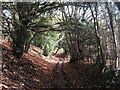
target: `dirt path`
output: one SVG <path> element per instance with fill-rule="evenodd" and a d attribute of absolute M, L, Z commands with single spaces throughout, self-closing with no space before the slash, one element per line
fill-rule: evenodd
<path fill-rule="evenodd" d="M 66 78 L 64 74 L 62 68 L 63 70 L 64 60 L 63 58 L 60 58 L 60 62 L 59 60 L 57 64 L 56 65 L 56 66 L 54 70 L 55 76 L 55 88 L 67 88 L 67 86 L 68 82 L 64 79 Z"/>

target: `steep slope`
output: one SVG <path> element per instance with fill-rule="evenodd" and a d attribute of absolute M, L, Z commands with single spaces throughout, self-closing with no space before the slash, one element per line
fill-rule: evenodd
<path fill-rule="evenodd" d="M 12 88 L 17 89 L 31 89 L 48 88 L 53 87 L 53 82 L 52 84 L 53 79 L 52 70 L 53 69 L 55 64 L 50 63 L 40 57 L 39 54 L 35 53 L 35 51 L 31 50 L 30 50 L 28 54 L 24 54 L 21 58 L 22 59 L 16 59 L 11 52 L 12 48 L 10 47 L 10 43 L 9 43 L 6 41 L 1 41 L 2 43 L 1 42 L 0 46 L 2 46 L 2 73 L 3 71 L 2 76 L 2 84 L 0 84 L 0 87 L 5 88 L 14 89 Z"/>

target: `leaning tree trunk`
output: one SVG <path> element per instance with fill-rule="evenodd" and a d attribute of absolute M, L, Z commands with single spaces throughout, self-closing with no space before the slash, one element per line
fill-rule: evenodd
<path fill-rule="evenodd" d="M 36 32 L 33 36 L 28 43 L 25 44 L 25 47 L 24 52 L 27 53 L 28 53 L 28 51 L 30 47 L 30 45 L 32 41 L 38 33 Z"/>
<path fill-rule="evenodd" d="M 27 38 L 27 30 L 26 32 L 27 29 L 23 27 L 20 26 L 20 27 L 21 28 L 16 28 L 19 27 L 19 25 L 16 25 L 18 26 L 14 26 L 16 27 L 15 30 L 15 35 L 13 39 L 13 52 L 12 50 L 13 53 L 18 59 L 23 55 L 25 43 L 27 39 L 26 36 Z"/>
<path fill-rule="evenodd" d="M 108 6 L 108 3 L 106 1 L 105 5 L 106 3 L 106 8 L 108 12 L 110 23 L 112 33 L 113 43 L 113 48 L 112 52 L 115 53 L 112 55 L 115 55 L 111 58 L 113 58 L 114 63 L 112 63 L 113 66 L 116 70 L 116 65 L 117 57 L 117 53 L 116 48 L 117 50 L 116 46 L 115 35 L 113 24 L 113 19 L 112 14 Z"/>
<path fill-rule="evenodd" d="M 116 68 L 119 69 L 120 69 L 120 16 L 117 21 L 118 25 L 118 29 L 117 33 L 118 31 L 117 38 L 117 54 L 118 58 L 117 56 Z"/>
<path fill-rule="evenodd" d="M 27 16 L 27 13 L 29 15 L 29 12 L 27 11 L 28 7 L 27 8 L 27 3 L 25 3 L 21 2 L 23 3 L 19 2 L 16 4 L 16 10 L 18 14 L 19 18 L 19 20 L 18 22 L 16 18 L 17 18 L 14 14 L 13 21 L 14 32 L 13 43 L 13 52 L 12 50 L 13 53 L 18 59 L 23 55 L 24 49 L 25 44 L 29 37 L 28 36 L 27 26 L 30 21 L 29 16 Z"/>
<path fill-rule="evenodd" d="M 92 14 L 92 16 L 94 20 L 94 25 L 95 33 L 97 40 L 97 45 L 98 53 L 96 65 L 98 65 L 99 69 L 98 74 L 102 72 L 102 71 L 105 66 L 105 62 L 103 54 L 103 52 L 101 44 L 100 38 L 98 34 L 99 24 L 98 25 L 97 12 L 97 2 L 94 4 L 96 4 L 95 7 L 95 14 L 94 16 L 94 12 L 91 7 L 91 4 L 88 5 L 90 5 L 90 9 Z"/>

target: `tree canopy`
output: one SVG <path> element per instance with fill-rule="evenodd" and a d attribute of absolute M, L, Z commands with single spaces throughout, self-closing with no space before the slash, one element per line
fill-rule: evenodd
<path fill-rule="evenodd" d="M 53 55 L 54 55 L 62 48 L 66 54 L 70 55 L 71 57 L 70 63 L 73 63 L 79 61 L 79 60 L 84 61 L 89 61 L 89 60 L 93 62 L 97 65 L 98 65 L 101 73 L 104 67 L 106 67 L 106 62 L 110 62 L 111 69 L 116 69 L 119 67 L 118 62 L 120 62 L 119 48 L 119 44 L 120 40 L 119 39 L 120 35 L 119 28 L 120 27 L 119 23 L 120 17 L 119 19 L 120 11 L 119 2 L 9 2 L 11 3 L 2 2 L 2 30 L 4 35 L 7 34 L 12 41 L 13 53 L 17 58 L 21 58 L 21 56 L 25 53 L 27 53 L 31 46 L 32 45 L 34 45 L 40 47 L 44 50 L 44 55 L 48 56 Z"/>

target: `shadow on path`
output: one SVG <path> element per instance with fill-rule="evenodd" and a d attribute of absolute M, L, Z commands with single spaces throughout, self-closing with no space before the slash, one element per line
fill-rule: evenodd
<path fill-rule="evenodd" d="M 55 78 L 55 83 L 54 81 L 55 85 L 55 88 L 67 88 L 68 87 L 68 83 L 67 78 L 63 70 L 62 71 L 64 63 L 64 58 L 60 58 L 60 62 L 59 60 L 58 63 L 57 62 L 55 69 L 54 67 L 53 71 L 55 75 L 54 80 Z"/>

